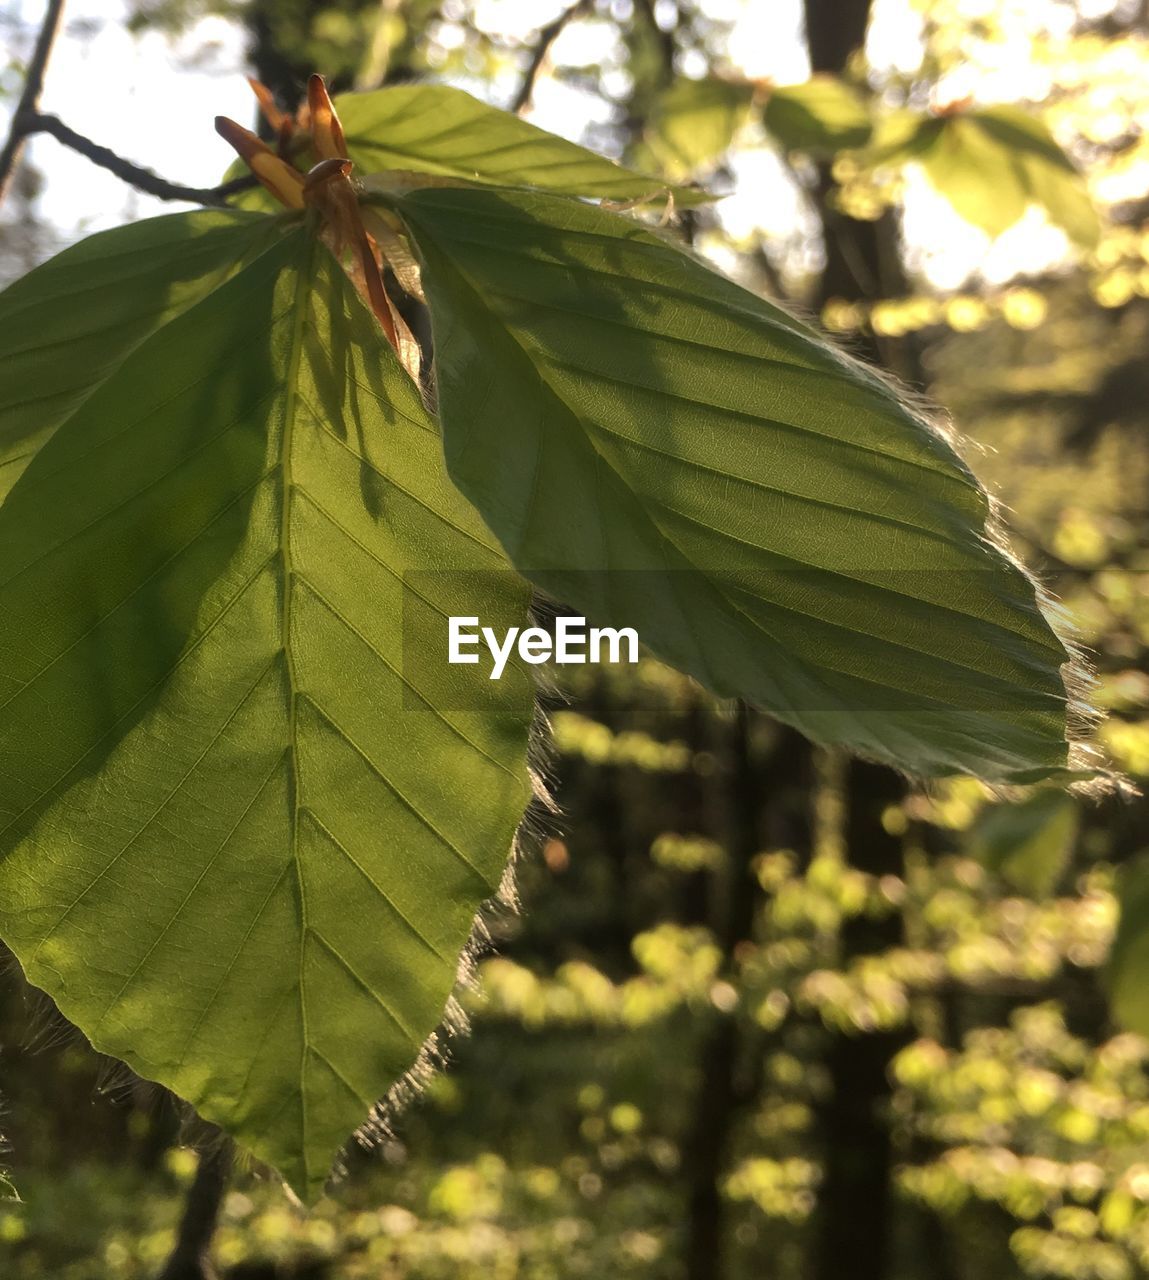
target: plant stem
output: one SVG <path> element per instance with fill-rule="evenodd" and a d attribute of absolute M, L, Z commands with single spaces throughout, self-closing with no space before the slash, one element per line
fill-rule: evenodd
<path fill-rule="evenodd" d="M 8 136 L 0 153 L 0 203 L 2 203 L 22 153 L 25 141 L 31 131 L 29 124 L 36 115 L 47 66 L 62 20 L 64 0 L 49 0 L 36 42 L 21 95 L 13 115 Z"/>

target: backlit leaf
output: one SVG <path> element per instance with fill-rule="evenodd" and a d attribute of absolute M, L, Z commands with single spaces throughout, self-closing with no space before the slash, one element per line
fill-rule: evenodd
<path fill-rule="evenodd" d="M 1054 891 L 1071 857 L 1078 828 L 1077 804 L 1071 797 L 1057 790 L 1044 790 L 1024 802 L 993 805 L 981 814 L 970 834 L 968 853 L 1022 892 L 1038 898 L 1045 897 Z"/>
<path fill-rule="evenodd" d="M 418 185 L 421 179 L 535 188 L 559 194 L 625 201 L 663 200 L 667 194 L 667 179 L 633 171 L 451 86 L 431 84 L 402 84 L 370 92 L 339 95 L 335 100 L 357 179 L 370 179 L 371 175 L 396 172 L 406 176 L 406 185 Z M 245 192 L 236 200 L 243 208 L 272 210 L 274 201 L 262 188 Z M 683 206 L 707 201 L 710 196 L 694 187 L 673 187 L 674 202 Z M 315 159 L 307 148 L 295 156 L 295 163 L 306 171 Z M 226 178 L 242 176 L 247 169 L 239 162 L 228 168 Z"/>
<path fill-rule="evenodd" d="M 748 117 L 752 94 L 751 87 L 716 78 L 698 80 L 678 79 L 655 103 L 641 153 L 672 180 L 684 180 L 713 164 L 725 154 Z"/>
<path fill-rule="evenodd" d="M 664 180 L 635 172 L 504 111 L 488 105 L 461 90 L 445 85 L 407 84 L 367 93 L 339 95 L 335 101 L 346 135 L 349 153 L 359 176 L 387 170 L 410 170 L 473 182 L 530 187 L 561 194 L 621 200 L 656 198 L 665 192 Z M 676 199 L 697 200 L 700 192 L 676 191 Z"/>
<path fill-rule="evenodd" d="M 541 195 L 459 189 L 415 192 L 397 203 L 420 253 L 435 323 L 438 386 L 448 466 L 520 569 L 551 594 L 599 622 L 633 626 L 652 651 L 724 695 L 745 696 L 811 736 L 926 775 L 957 771 L 1015 782 L 1058 772 L 1067 765 L 1063 645 L 1038 607 L 1032 581 L 985 538 L 989 500 L 947 441 L 877 376 L 841 356 L 794 319 L 723 278 L 634 222 L 593 207 Z"/>
<path fill-rule="evenodd" d="M 840 150 L 862 147 L 870 140 L 873 126 L 866 103 L 856 91 L 835 75 L 817 75 L 801 84 L 772 89 L 764 111 L 766 129 L 788 150 L 803 151 L 818 156 L 829 156 Z"/>
<path fill-rule="evenodd" d="M 1125 1028 L 1141 1035 L 1149 1035 L 1149 983 L 1145 979 L 1149 969 L 1149 855 L 1143 854 L 1134 861 L 1121 868 L 1118 879 L 1117 892 L 1120 911 L 1119 924 L 1112 944 L 1106 969 L 1106 980 L 1114 1016 Z"/>
<path fill-rule="evenodd" d="M 36 268 L 0 294 L 0 501 L 42 444 L 149 334 L 209 293 L 279 233 L 276 222 L 239 212 L 201 211 L 157 218 L 93 235 Z"/>
<path fill-rule="evenodd" d="M 526 796 L 525 747 L 531 692 L 523 675 L 499 682 L 445 662 L 446 614 L 479 614 L 496 627 L 521 621 L 525 598 L 486 530 L 445 477 L 438 433 L 342 271 L 310 232 L 298 227 L 189 310 L 162 326 L 62 423 L 0 507 L 0 932 L 28 975 L 99 1048 L 173 1089 L 311 1196 L 321 1187 L 338 1147 L 414 1061 L 442 1018 L 477 908 L 497 889 Z"/>
<path fill-rule="evenodd" d="M 933 118 L 897 112 L 878 127 L 873 144 L 858 157 L 868 167 L 919 164 L 931 184 L 965 220 L 996 237 L 1017 223 L 1030 205 L 1037 205 L 1079 245 L 1090 248 L 1098 239 L 1100 223 L 1083 178 L 1041 121 L 1014 107 L 1000 106 Z"/>

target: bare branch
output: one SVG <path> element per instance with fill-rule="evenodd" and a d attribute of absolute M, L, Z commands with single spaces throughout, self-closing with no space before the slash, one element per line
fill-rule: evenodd
<path fill-rule="evenodd" d="M 78 133 L 55 116 L 34 112 L 24 134 L 47 133 L 63 144 L 83 155 L 95 164 L 111 172 L 133 187 L 162 200 L 178 200 L 214 206 L 224 205 L 228 196 L 254 187 L 258 183 L 253 175 L 247 175 L 213 188 L 194 188 L 170 182 L 148 169 L 130 162 L 111 150 Z"/>
<path fill-rule="evenodd" d="M 53 115 L 42 113 L 38 107 L 47 66 L 62 20 L 64 0 L 49 0 L 37 39 L 20 99 L 13 115 L 8 136 L 0 153 L 0 203 L 4 198 L 28 137 L 45 132 L 139 190 L 164 200 L 178 200 L 214 206 L 224 205 L 228 196 L 253 187 L 257 181 L 250 175 L 214 188 L 194 188 L 172 183 L 78 133 Z"/>
<path fill-rule="evenodd" d="M 577 0 L 573 4 L 540 30 L 537 39 L 532 48 L 531 56 L 521 84 L 509 108 L 519 115 L 530 103 L 536 86 L 547 64 L 553 45 L 567 25 L 576 18 L 590 11 L 594 0 Z"/>
<path fill-rule="evenodd" d="M 49 0 L 29 65 L 23 89 L 12 118 L 8 136 L 0 153 L 0 204 L 2 202 L 22 153 L 25 140 L 31 131 L 29 124 L 37 113 L 46 69 L 62 19 L 65 0 Z"/>

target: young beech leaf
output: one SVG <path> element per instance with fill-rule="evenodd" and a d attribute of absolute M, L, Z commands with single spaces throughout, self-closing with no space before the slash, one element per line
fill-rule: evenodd
<path fill-rule="evenodd" d="M 1042 789 L 1029 799 L 1020 802 L 991 805 L 981 813 L 968 834 L 965 852 L 1021 891 L 1037 898 L 1049 897 L 1055 890 L 1070 862 L 1079 827 L 1077 804 L 1072 797 L 1056 789 Z"/>
<path fill-rule="evenodd" d="M 335 99 L 350 154 L 360 176 L 385 170 L 411 170 L 482 183 L 536 188 L 554 193 L 620 200 L 656 198 L 666 192 L 664 180 L 627 169 L 589 150 L 546 131 L 514 115 L 485 104 L 461 90 L 443 85 L 416 84 L 395 86 L 368 93 L 342 95 Z M 675 200 L 693 204 L 709 198 L 699 190 L 676 188 Z"/>
<path fill-rule="evenodd" d="M 145 342 L 59 427 L 0 507 L 0 934 L 28 975 L 99 1048 L 172 1089 L 281 1172 L 302 1195 L 318 1192 L 339 1146 L 416 1059 L 443 1016 L 477 909 L 498 887 L 528 793 L 525 758 L 531 692 L 525 676 L 497 681 L 445 662 L 447 614 L 479 615 L 496 628 L 521 624 L 526 595 L 479 520 L 445 478 L 438 432 L 344 273 L 310 231 L 298 227 Z"/>
<path fill-rule="evenodd" d="M 764 109 L 764 126 L 789 151 L 803 151 L 818 157 L 830 156 L 843 149 L 864 147 L 870 140 L 873 132 L 873 122 L 865 99 L 849 84 L 835 76 L 820 74 L 801 84 L 776 88 L 771 92 Z"/>
<path fill-rule="evenodd" d="M 930 183 L 963 219 L 995 238 L 1016 224 L 1030 205 L 1037 205 L 1077 244 L 1088 249 L 1096 244 L 1101 225 L 1083 177 L 1041 121 L 1014 107 L 1000 106 L 932 118 L 900 113 L 882 119 L 872 145 L 859 153 L 859 161 L 868 168 L 919 165 Z"/>
<path fill-rule="evenodd" d="M 961 771 L 999 781 L 1045 777 L 1067 766 L 1065 648 L 1040 610 L 1030 578 L 986 538 L 987 496 L 944 438 L 877 376 L 841 355 L 799 323 L 632 221 L 588 205 L 539 194 L 441 188 L 412 193 L 395 203 L 419 252 L 433 317 L 440 408 L 448 466 L 522 573 L 596 622 L 634 626 L 651 650 L 723 695 L 746 697 L 812 737 L 925 775 Z"/>
<path fill-rule="evenodd" d="M 558 194 L 624 201 L 665 199 L 668 189 L 665 179 L 629 169 L 517 117 L 482 102 L 463 91 L 446 85 L 408 84 L 367 92 L 340 95 L 334 98 L 357 179 L 391 170 L 453 181 L 536 188 Z M 681 205 L 697 204 L 710 198 L 706 193 L 691 187 L 672 187 L 674 201 Z M 242 197 L 245 207 L 270 208 L 273 204 L 264 191 L 253 191 Z M 305 147 L 296 157 L 296 163 L 306 170 L 315 157 Z M 247 171 L 240 163 L 228 169 L 228 176 L 239 176 Z"/>
<path fill-rule="evenodd" d="M 673 179 L 685 179 L 716 163 L 731 147 L 739 131 L 749 119 L 754 88 L 714 77 L 700 80 L 678 79 L 657 99 L 639 151 L 641 156 L 649 156 L 654 165 Z"/>
<path fill-rule="evenodd" d="M 26 275 L 0 294 L 0 501 L 43 443 L 145 338 L 213 290 L 279 234 L 281 224 L 249 214 L 221 211 L 174 214 L 92 235 Z"/>

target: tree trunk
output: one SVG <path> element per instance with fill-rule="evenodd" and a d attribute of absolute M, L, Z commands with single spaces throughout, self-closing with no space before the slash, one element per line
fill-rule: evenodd
<path fill-rule="evenodd" d="M 210 1256 L 211 1245 L 223 1200 L 231 1174 L 233 1159 L 233 1143 L 221 1135 L 215 1144 L 201 1154 L 196 1174 L 188 1192 L 175 1246 L 158 1280 L 218 1280 Z"/>
<path fill-rule="evenodd" d="M 906 1039 L 906 1032 L 833 1033 L 827 1057 L 830 1090 L 819 1117 L 825 1155 L 813 1273 L 820 1280 L 838 1280 L 846 1269 L 852 1280 L 887 1280 L 894 1272 L 893 1148 L 889 1117 L 892 1094 L 889 1063 Z M 817 195 L 824 228 L 826 264 L 817 300 L 873 301 L 906 290 L 895 221 L 889 211 L 873 222 L 848 218 L 833 207 L 834 182 L 827 166 L 820 169 Z M 905 796 L 903 779 L 885 767 L 853 762 L 846 785 L 847 849 L 851 865 L 873 876 L 904 875 L 902 842 L 884 831 L 882 811 Z M 805 0 L 807 38 L 813 72 L 842 75 L 864 43 L 872 0 Z M 895 912 L 881 922 L 858 917 L 842 928 L 841 964 L 887 950 L 902 943 L 902 921 Z M 905 343 L 888 344 L 866 334 L 858 344 L 862 355 L 913 382 L 919 381 L 916 349 Z"/>
<path fill-rule="evenodd" d="M 723 974 L 735 977 L 739 946 L 753 939 L 755 918 L 763 896 L 753 874 L 753 860 L 764 848 L 785 844 L 803 853 L 809 846 L 809 800 L 812 782 L 810 746 L 795 731 L 772 725 L 775 737 L 769 752 L 760 753 L 754 740 L 758 714 L 739 703 L 730 749 L 729 835 L 724 866 L 712 875 L 712 929 L 723 956 Z M 686 1280 L 722 1280 L 727 1275 L 725 1209 L 721 1187 L 739 1114 L 756 1098 L 759 1085 L 754 1045 L 747 1045 L 736 1011 L 713 1010 L 702 1036 L 698 1058 L 699 1086 L 682 1150 L 688 1190 L 685 1265 Z"/>
<path fill-rule="evenodd" d="M 904 1030 L 833 1032 L 826 1060 L 831 1089 L 819 1116 L 824 1149 L 815 1274 L 819 1280 L 841 1280 L 844 1259 L 849 1259 L 849 1280 L 887 1280 L 892 1273 L 893 1153 L 889 1116 L 892 1093 L 889 1071 L 892 1056 L 907 1040 Z M 881 825 L 882 810 L 902 798 L 904 787 L 897 773 L 882 767 L 854 761 L 848 777 L 846 835 L 851 864 L 874 876 L 904 874 L 901 838 L 890 836 Z M 903 942 L 901 916 L 894 912 L 880 921 L 861 916 L 847 922 L 841 936 L 842 963 L 887 950 Z"/>

